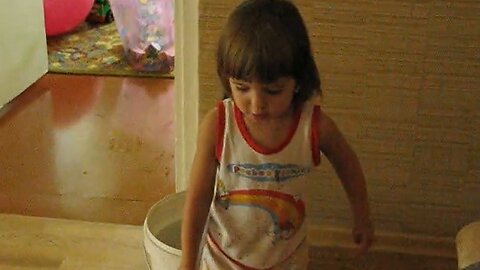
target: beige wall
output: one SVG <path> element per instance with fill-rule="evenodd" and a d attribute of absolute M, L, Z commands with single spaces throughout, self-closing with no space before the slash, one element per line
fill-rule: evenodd
<path fill-rule="evenodd" d="M 43 3 L 41 0 L 32 0 L 14 1 L 0 0 L 0 103 L 0 108 L 22 92 L 30 85 L 47 72 L 48 67 L 46 38 L 44 26 Z"/>
<path fill-rule="evenodd" d="M 320 71 L 324 92 L 323 107 L 337 122 L 357 151 L 365 170 L 371 197 L 373 217 L 379 230 L 452 237 L 462 225 L 474 219 L 480 219 L 480 16 L 480 7 L 476 1 L 372 1 L 304 0 L 297 1 L 308 25 L 316 59 Z M 220 86 L 215 74 L 214 53 L 219 31 L 229 12 L 239 1 L 200 0 L 200 115 L 204 114 L 221 95 Z M 345 195 L 326 160 L 312 178 L 312 220 L 320 225 L 350 226 L 350 215 Z"/>

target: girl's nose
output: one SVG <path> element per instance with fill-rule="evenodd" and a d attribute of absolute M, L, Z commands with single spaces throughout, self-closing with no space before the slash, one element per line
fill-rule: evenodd
<path fill-rule="evenodd" d="M 261 93 L 255 93 L 252 98 L 251 105 L 251 113 L 256 114 L 263 114 L 265 111 L 266 107 L 266 103 L 265 99 Z"/>

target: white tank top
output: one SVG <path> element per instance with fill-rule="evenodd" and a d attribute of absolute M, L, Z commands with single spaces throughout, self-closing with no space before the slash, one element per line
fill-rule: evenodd
<path fill-rule="evenodd" d="M 219 164 L 217 171 L 215 196 L 211 207 L 209 221 L 207 225 L 207 247 L 210 251 L 215 250 L 218 254 L 209 259 L 214 261 L 209 263 L 211 269 L 226 269 L 219 266 L 228 264 L 233 269 L 274 269 L 293 256 L 306 238 L 306 206 L 307 175 L 314 166 L 320 164 L 320 153 L 317 146 L 317 121 L 320 111 L 319 107 L 307 102 L 296 113 L 293 121 L 285 141 L 275 149 L 268 150 L 256 144 L 248 132 L 241 112 L 230 98 L 218 104 L 219 120 L 217 135 L 217 157 Z M 215 262 L 215 260 L 225 260 L 226 262 Z"/>

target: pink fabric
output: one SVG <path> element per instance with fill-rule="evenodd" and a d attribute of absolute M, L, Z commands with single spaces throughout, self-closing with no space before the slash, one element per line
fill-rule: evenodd
<path fill-rule="evenodd" d="M 72 30 L 82 22 L 83 22 L 89 13 L 93 6 L 94 0 L 43 0 L 44 9 L 45 27 L 47 36 L 51 36 L 63 34 Z"/>

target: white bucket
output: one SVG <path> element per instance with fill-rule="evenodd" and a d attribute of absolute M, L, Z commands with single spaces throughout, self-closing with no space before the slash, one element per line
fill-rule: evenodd
<path fill-rule="evenodd" d="M 459 269 L 466 270 L 470 270 L 480 269 L 480 220 L 469 224 L 465 226 L 457 233 L 456 240 L 456 244 L 458 261 L 458 265 Z"/>
<path fill-rule="evenodd" d="M 181 222 L 186 192 L 181 192 L 166 197 L 152 206 L 148 212 L 144 224 L 144 246 L 147 262 L 151 270 L 165 270 L 176 269 L 180 266 L 181 252 L 180 242 Z"/>

